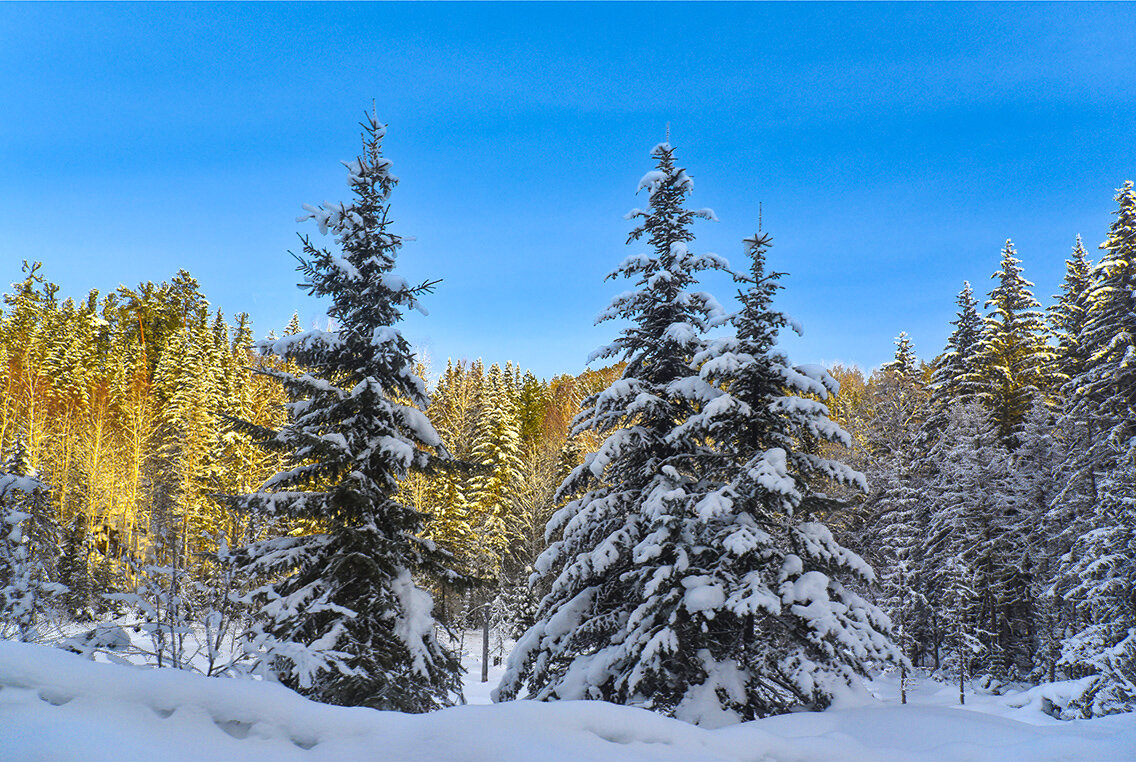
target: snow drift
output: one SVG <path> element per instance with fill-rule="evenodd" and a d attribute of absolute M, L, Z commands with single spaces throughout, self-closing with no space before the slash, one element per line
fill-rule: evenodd
<path fill-rule="evenodd" d="M 202 677 L 186 672 L 95 663 L 51 647 L 0 641 L 0 756 L 7 760 L 211 759 L 532 760 L 999 760 L 1130 760 L 1136 745 L 1136 714 L 1062 723 L 1041 713 L 1037 702 L 982 696 L 965 708 L 947 705 L 952 689 L 931 683 L 915 697 L 923 704 L 899 706 L 868 697 L 848 698 L 827 712 L 786 715 L 710 731 L 642 710 L 591 701 L 541 703 L 522 700 L 494 706 L 462 706 L 420 716 L 316 704 L 276 684 L 258 681 Z"/>

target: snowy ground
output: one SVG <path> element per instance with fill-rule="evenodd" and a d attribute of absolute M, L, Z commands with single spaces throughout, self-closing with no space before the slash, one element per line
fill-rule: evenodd
<path fill-rule="evenodd" d="M 1030 760 L 1136 760 L 1136 714 L 1062 723 L 1040 712 L 1040 691 L 1003 696 L 969 695 L 966 707 L 957 706 L 957 688 L 926 681 L 915 687 L 910 705 L 898 706 L 894 680 L 875 680 L 871 694 L 850 697 L 826 712 L 789 715 L 709 731 L 640 710 L 594 702 L 541 703 L 520 701 L 496 706 L 484 706 L 502 668 L 491 668 L 489 683 L 480 683 L 479 645 L 474 634 L 465 641 L 468 705 L 422 716 L 333 707 L 312 703 L 277 685 L 259 681 L 201 677 L 184 671 L 147 669 L 99 663 L 50 647 L 0 642 L 0 760 L 198 759 L 526 760 L 746 760 L 768 762 L 784 760 Z"/>

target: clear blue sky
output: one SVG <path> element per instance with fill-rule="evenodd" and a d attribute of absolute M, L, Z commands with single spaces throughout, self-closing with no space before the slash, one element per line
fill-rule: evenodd
<path fill-rule="evenodd" d="M 715 208 L 721 222 L 700 224 L 697 245 L 743 264 L 740 240 L 755 228 L 759 200 L 775 242 L 770 264 L 789 274 L 778 305 L 804 323 L 806 336 L 786 343 L 794 361 L 878 365 L 891 357 L 893 336 L 908 330 L 922 358 L 941 352 L 964 278 L 985 294 L 1005 238 L 1012 237 L 1043 303 L 1056 291 L 1076 233 L 1094 250 L 1107 232 L 1115 187 L 1136 175 L 1136 6 L 1132 4 L 447 4 L 0 4 L 0 260 L 5 284 L 18 279 L 21 259 L 40 260 L 66 296 L 169 278 L 181 267 L 195 275 L 213 304 L 226 312 L 250 311 L 259 335 L 285 325 L 294 310 L 310 326 L 322 308 L 297 290 L 292 258 L 301 203 L 348 198 L 341 161 L 358 152 L 358 120 L 373 98 L 390 129 L 385 149 L 402 181 L 392 198 L 397 233 L 418 238 L 404 249 L 403 273 L 444 280 L 428 304 L 432 315 L 404 323 L 404 333 L 442 365 L 447 356 L 518 362 L 544 376 L 581 370 L 589 351 L 613 338 L 616 325 L 593 326 L 594 317 L 625 284 L 602 279 L 627 253 L 625 211 L 643 202 L 633 192 L 668 121 L 680 161 L 697 181 L 691 204 Z M 732 287 L 715 281 L 709 287 L 724 301 Z"/>

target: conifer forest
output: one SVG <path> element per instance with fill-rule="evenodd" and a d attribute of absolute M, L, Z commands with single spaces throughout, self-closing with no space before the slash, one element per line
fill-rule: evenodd
<path fill-rule="evenodd" d="M 595 283 L 596 293 L 621 292 L 599 316 L 611 335 L 584 370 L 538 379 L 519 356 L 504 366 L 456 358 L 435 363 L 417 355 L 397 326 L 408 311 L 426 309 L 445 273 L 413 283 L 398 273 L 406 232 L 391 221 L 399 190 L 383 147 L 386 125 L 367 115 L 359 155 L 345 164 L 350 200 L 307 207 L 297 257 L 301 287 L 327 307 L 325 326 L 252 326 L 248 315 L 217 312 L 190 272 L 81 297 L 61 294 L 49 262 L 25 262 L 4 295 L 0 323 L 0 637 L 113 656 L 125 646 L 127 627 L 147 635 L 149 663 L 220 677 L 267 677 L 321 703 L 418 713 L 462 703 L 460 633 L 481 630 L 505 670 L 493 699 L 604 700 L 710 726 L 829 706 L 841 686 L 881 670 L 933 676 L 967 692 L 1077 679 L 1077 692 L 1046 710 L 1064 720 L 1136 711 L 1136 187 L 1099 188 L 1100 206 L 1113 209 L 1110 228 L 1069 237 L 1065 279 L 1058 295 L 1038 294 L 1028 277 L 1033 253 L 992 242 L 988 267 L 961 283 L 947 346 L 915 348 L 905 332 L 895 338 L 894 360 L 878 369 L 794 363 L 777 340 L 799 326 L 777 307 L 782 275 L 766 263 L 779 231 L 755 228 L 730 263 L 698 247 L 698 226 L 715 212 L 686 205 L 694 184 L 676 147 L 665 141 L 649 151 L 628 219 L 626 259 L 613 240 L 612 284 Z M 712 271 L 732 278 L 733 293 L 711 295 L 698 280 Z"/>

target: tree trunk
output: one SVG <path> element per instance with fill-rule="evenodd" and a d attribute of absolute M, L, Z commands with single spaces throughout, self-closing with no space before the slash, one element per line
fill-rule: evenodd
<path fill-rule="evenodd" d="M 481 683 L 488 682 L 489 652 L 490 611 L 490 608 L 487 603 L 484 607 L 484 613 L 482 633 L 482 660 Z"/>
<path fill-rule="evenodd" d="M 956 633 L 957 639 L 959 670 L 959 701 L 960 705 L 965 705 L 965 682 L 966 664 L 963 641 L 962 623 L 960 618 L 956 625 L 957 627 Z"/>

